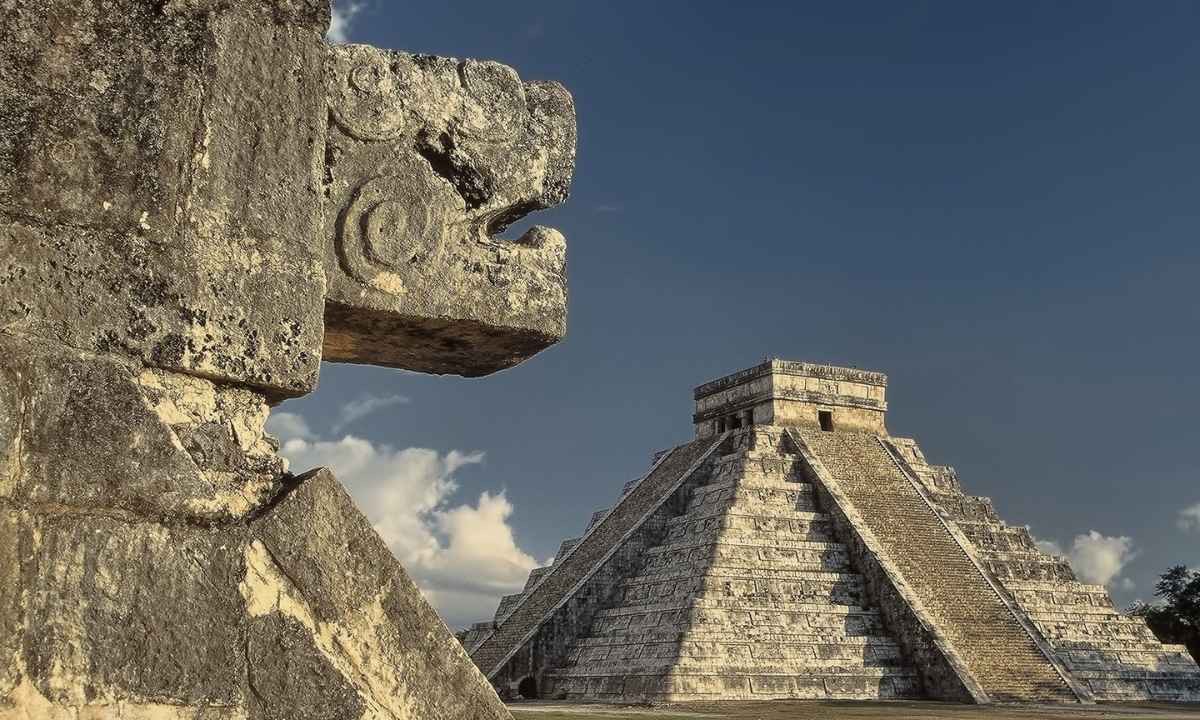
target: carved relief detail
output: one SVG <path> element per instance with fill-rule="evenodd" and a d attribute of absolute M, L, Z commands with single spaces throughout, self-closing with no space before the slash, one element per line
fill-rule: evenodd
<path fill-rule="evenodd" d="M 328 68 L 329 104 L 332 117 L 345 132 L 355 138 L 366 141 L 385 141 L 398 139 L 404 134 L 408 113 L 404 99 L 412 95 L 412 72 L 405 72 L 413 62 L 405 56 L 388 54 L 365 46 L 348 46 L 340 52 L 331 54 L 334 59 Z"/>
<path fill-rule="evenodd" d="M 394 141 L 421 131 L 435 135 L 445 132 L 485 145 L 510 143 L 527 128 L 528 112 L 524 83 L 513 69 L 496 62 L 417 56 L 354 45 L 338 48 L 333 54 L 327 77 L 329 105 L 332 118 L 346 133 L 357 139 L 372 142 Z"/>
<path fill-rule="evenodd" d="M 442 197 L 449 194 L 443 183 L 422 182 L 420 173 L 380 176 L 368 180 L 357 188 L 350 203 L 340 215 L 337 238 L 339 258 L 345 270 L 365 284 L 391 293 L 402 294 L 405 290 L 401 277 L 409 269 L 436 263 L 445 253 L 448 232 L 453 223 L 446 208 L 453 206 L 454 197 Z"/>

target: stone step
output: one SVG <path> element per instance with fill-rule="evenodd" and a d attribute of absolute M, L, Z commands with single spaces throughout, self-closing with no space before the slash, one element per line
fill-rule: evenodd
<path fill-rule="evenodd" d="M 803 428 L 797 433 L 832 475 L 834 481 L 886 551 L 890 561 L 936 621 L 983 688 L 994 699 L 1074 701 L 1074 693 L 976 567 L 877 438 L 868 434 L 811 431 Z M 981 507 L 990 511 L 990 503 L 963 501 L 957 506 L 984 514 Z"/>
<path fill-rule="evenodd" d="M 771 527 L 773 522 L 784 524 L 798 522 L 828 521 L 828 514 L 811 510 L 792 509 L 786 506 L 782 507 L 766 506 L 745 511 L 736 506 L 706 506 L 672 518 L 667 523 L 668 527 L 703 522 L 716 521 L 724 527 Z"/>
<path fill-rule="evenodd" d="M 742 642 L 806 642 L 837 645 L 873 638 L 887 640 L 882 622 L 875 618 L 853 618 L 862 622 L 851 621 L 840 625 L 821 626 L 819 620 L 807 627 L 783 624 L 769 625 L 748 625 L 725 628 L 713 624 L 696 626 L 649 613 L 643 616 L 634 615 L 606 618 L 592 628 L 592 634 L 576 639 L 573 643 L 582 645 L 602 641 L 620 644 L 659 642 L 678 642 L 686 640 Z"/>
<path fill-rule="evenodd" d="M 674 633 L 685 630 L 689 633 L 734 632 L 748 638 L 769 637 L 781 632 L 810 634 L 828 638 L 881 635 L 885 633 L 883 621 L 877 613 L 848 606 L 824 605 L 808 610 L 797 609 L 804 604 L 788 603 L 789 609 L 726 607 L 708 605 L 663 610 L 664 603 L 659 603 L 641 608 L 628 606 L 596 614 L 590 635 L 598 636 L 616 633 L 657 633 L 656 637 L 671 639 Z M 837 613 L 838 608 L 843 608 L 849 612 Z"/>
<path fill-rule="evenodd" d="M 1049 624 L 1035 620 L 1039 628 L 1052 643 L 1057 644 L 1063 641 L 1083 641 L 1097 643 L 1104 643 L 1116 640 L 1129 640 L 1143 642 L 1152 642 L 1156 639 L 1152 632 L 1144 626 L 1138 627 L 1116 627 L 1109 623 L 1093 623 Z"/>
<path fill-rule="evenodd" d="M 523 594 L 528 594 L 531 589 L 548 573 L 550 572 L 553 566 L 547 566 L 545 567 L 539 567 L 535 568 L 531 571 L 523 588 Z"/>
<path fill-rule="evenodd" d="M 1072 589 L 1067 585 L 1062 585 L 1049 581 L 1024 581 L 1044 583 L 1045 590 L 1012 589 L 1015 581 L 1004 583 L 1011 595 L 1024 605 L 1028 606 L 1030 611 L 1045 612 L 1080 612 L 1122 616 L 1112 603 L 1110 595 L 1101 588 L 1094 591 L 1088 588 Z"/>
<path fill-rule="evenodd" d="M 497 624 L 507 617 L 524 596 L 524 592 L 503 596 L 500 601 L 493 619 L 493 622 Z"/>
<path fill-rule="evenodd" d="M 593 512 L 586 527 L 586 530 L 590 530 L 607 516 L 611 509 L 612 508 L 604 508 Z"/>
<path fill-rule="evenodd" d="M 1190 657 L 1185 645 L 1164 643 L 1154 640 L 1108 638 L 1099 641 L 1090 638 L 1077 640 L 1065 639 L 1059 639 L 1054 642 L 1055 648 L 1061 652 L 1067 653 L 1079 651 L 1098 651 L 1116 653 L 1128 652 L 1133 653 L 1157 652 Z"/>
<path fill-rule="evenodd" d="M 1096 649 L 1080 650 L 1061 652 L 1064 660 L 1072 670 L 1106 670 L 1110 669 L 1150 671 L 1170 671 L 1173 666 L 1175 671 L 1200 677 L 1200 670 L 1196 669 L 1195 663 L 1187 653 L 1169 652 L 1160 647 L 1141 651 Z"/>
<path fill-rule="evenodd" d="M 849 570 L 849 554 L 846 546 L 836 543 L 795 543 L 800 547 L 783 547 L 768 545 L 710 542 L 706 543 L 674 543 L 647 551 L 644 563 L 639 574 L 657 574 L 673 568 L 693 568 L 703 573 L 712 568 L 760 567 L 781 571 L 837 571 L 844 572 Z"/>
<path fill-rule="evenodd" d="M 807 669 L 829 666 L 900 666 L 904 664 L 899 648 L 893 644 L 860 644 L 829 642 L 759 642 L 751 643 L 722 639 L 698 641 L 689 637 L 684 641 L 659 641 L 599 644 L 582 642 L 574 645 L 568 657 L 567 666 L 608 662 L 633 662 L 655 658 L 671 659 L 677 668 L 682 669 L 689 663 L 723 662 L 731 669 L 752 667 L 768 671 L 800 665 Z"/>
<path fill-rule="evenodd" d="M 757 566 L 728 565 L 721 567 L 710 567 L 701 575 L 697 575 L 694 567 L 678 566 L 660 571 L 637 574 L 621 581 L 620 585 L 627 588 L 667 582 L 686 583 L 706 587 L 723 587 L 730 584 L 750 584 L 760 587 L 765 587 L 772 583 L 787 582 L 810 582 L 822 585 L 851 584 L 862 584 L 863 578 L 859 574 L 842 570 L 806 569 L 786 570 Z"/>
<path fill-rule="evenodd" d="M 1057 581 L 1070 581 L 1076 577 L 1069 565 L 1062 561 L 1034 557 L 1022 560 L 996 558 L 992 553 L 981 552 L 978 556 L 982 565 L 1002 583 L 1010 580 Z"/>
<path fill-rule="evenodd" d="M 824 514 L 811 513 L 807 516 L 793 519 L 781 518 L 765 518 L 749 515 L 723 517 L 719 516 L 667 524 L 666 542 L 698 542 L 702 540 L 776 544 L 782 541 L 833 542 L 835 538 L 831 517 Z"/>
<path fill-rule="evenodd" d="M 1030 612 L 1030 616 L 1040 624 L 1067 629 L 1075 627 L 1106 627 L 1122 633 L 1129 632 L 1152 632 L 1146 624 L 1139 618 L 1121 615 L 1110 609 L 1105 613 L 1103 608 L 1082 605 L 1078 606 L 1068 606 L 1072 611 L 1065 611 L 1061 605 L 1049 610 L 1037 609 Z M 1103 632 L 1097 634 L 1103 637 Z M 1078 607 L 1078 612 L 1073 610 Z"/>
<path fill-rule="evenodd" d="M 675 540 L 645 550 L 646 556 L 693 549 L 711 547 L 755 549 L 771 553 L 778 552 L 818 552 L 833 551 L 848 552 L 845 544 L 835 540 L 808 540 L 785 537 L 770 537 L 759 540 L 750 535 L 746 534 L 729 539 L 714 532 L 700 538 L 690 538 Z"/>
<path fill-rule="evenodd" d="M 614 633 L 587 636 L 578 640 L 581 646 L 625 645 L 642 643 L 699 642 L 721 642 L 739 644 L 757 643 L 768 644 L 823 645 L 851 646 L 855 647 L 878 646 L 897 647 L 896 642 L 886 635 L 844 635 L 812 632 L 800 633 L 790 628 L 786 631 L 770 628 L 751 637 L 736 629 L 706 628 L 680 630 L 674 638 L 663 634 L 649 638 L 646 633 Z"/>
<path fill-rule="evenodd" d="M 1004 583 L 1005 588 L 1014 593 L 1021 591 L 1052 591 L 1068 593 L 1091 593 L 1107 596 L 1107 590 L 1101 585 L 1086 583 L 1078 580 L 1066 582 L 1049 583 L 1040 581 L 1022 581 L 1013 580 Z"/>
<path fill-rule="evenodd" d="M 697 598 L 644 605 L 637 608 L 627 608 L 619 606 L 596 611 L 596 617 L 615 616 L 628 613 L 642 614 L 647 612 L 724 611 L 741 613 L 747 616 L 768 613 L 783 613 L 796 618 L 814 617 L 843 618 L 849 616 L 868 616 L 878 619 L 879 615 L 877 610 L 854 605 L 842 605 L 820 602 L 799 602 L 773 601 L 769 604 L 756 604 L 753 599 L 740 599 L 736 600 L 708 597 Z"/>
<path fill-rule="evenodd" d="M 562 541 L 556 554 L 553 563 L 556 565 L 560 563 L 563 559 L 579 542 L 580 538 L 576 537 L 577 538 L 569 538 Z"/>
<path fill-rule="evenodd" d="M 665 675 L 661 673 L 637 674 L 617 671 L 610 675 L 591 675 L 583 673 L 554 678 L 554 692 L 562 693 L 566 700 L 601 702 L 627 702 L 635 699 L 642 702 L 725 700 L 798 699 L 847 700 L 903 699 L 920 697 L 920 683 L 915 673 L 898 671 L 876 673 L 873 669 L 865 668 L 852 674 L 844 670 L 827 670 L 812 674 L 770 674 L 736 675 L 722 671 L 696 672 Z"/>
<path fill-rule="evenodd" d="M 756 658 L 744 656 L 730 657 L 726 656 L 698 657 L 680 656 L 674 653 L 656 657 L 643 656 L 635 657 L 607 657 L 601 649 L 594 649 L 589 653 L 582 653 L 555 670 L 569 677 L 574 671 L 581 675 L 614 674 L 622 672 L 633 674 L 662 672 L 676 674 L 718 672 L 725 675 L 762 674 L 779 674 L 782 669 L 791 674 L 810 676 L 836 672 L 860 675 L 867 672 L 910 674 L 912 670 L 889 659 L 872 660 L 868 658 L 836 657 L 826 659 L 810 655 L 775 655 L 770 657 Z"/>
<path fill-rule="evenodd" d="M 788 483 L 775 486 L 729 482 L 706 485 L 693 489 L 686 511 L 690 513 L 704 508 L 723 509 L 732 506 L 745 513 L 750 507 L 756 511 L 760 508 L 775 508 L 815 512 L 817 505 L 813 485 L 798 483 Z"/>
<path fill-rule="evenodd" d="M 824 661 L 814 658 L 790 658 L 794 665 L 787 667 L 788 658 L 779 657 L 756 659 L 749 657 L 728 658 L 682 657 L 673 654 L 656 657 L 617 658 L 609 659 L 598 654 L 593 657 L 580 657 L 577 662 L 556 668 L 555 675 L 563 677 L 669 672 L 673 674 L 702 673 L 718 673 L 732 675 L 752 674 L 820 676 L 829 673 L 847 673 L 861 676 L 880 677 L 892 675 L 913 675 L 913 669 L 884 661 L 875 664 L 865 663 L 861 658 Z"/>
<path fill-rule="evenodd" d="M 547 620 L 555 607 L 569 599 L 569 595 L 579 582 L 595 572 L 607 554 L 618 546 L 628 534 L 636 529 L 645 517 L 669 499 L 686 472 L 716 448 L 722 437 L 711 437 L 690 442 L 671 451 L 629 492 L 623 495 L 617 505 L 593 525 L 572 552 L 553 568 L 536 587 L 531 585 L 524 598 L 484 641 L 475 648 L 470 656 L 488 677 L 501 668 L 504 662 L 519 650 L 527 638 Z"/>
<path fill-rule="evenodd" d="M 851 573 L 821 572 L 764 573 L 758 577 L 745 574 L 717 574 L 727 572 L 721 569 L 712 569 L 703 576 L 673 574 L 667 578 L 640 576 L 622 583 L 619 593 L 620 601 L 627 606 L 660 601 L 669 598 L 682 599 L 703 596 L 714 596 L 740 600 L 757 599 L 761 601 L 820 601 L 841 604 L 862 605 L 867 595 L 862 577 Z"/>

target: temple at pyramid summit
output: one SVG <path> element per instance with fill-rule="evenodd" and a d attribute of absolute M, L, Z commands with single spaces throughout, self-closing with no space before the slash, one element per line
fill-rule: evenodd
<path fill-rule="evenodd" d="M 1066 560 L 1039 551 L 1026 528 L 1003 523 L 987 498 L 966 495 L 953 468 L 929 464 L 915 440 L 890 436 L 886 426 L 886 376 L 876 372 L 774 359 L 695 388 L 694 440 L 656 455 L 646 475 L 625 485 L 611 508 L 594 513 L 582 537 L 565 540 L 551 566 L 533 570 L 522 593 L 503 598 L 492 621 L 474 624 L 461 638 L 475 663 L 503 696 L 617 702 L 787 698 L 844 699 L 923 698 L 976 703 L 1135 700 L 1200 701 L 1200 670 L 1182 645 L 1161 644 L 1141 619 L 1118 613 L 1104 587 L 1079 581 Z"/>

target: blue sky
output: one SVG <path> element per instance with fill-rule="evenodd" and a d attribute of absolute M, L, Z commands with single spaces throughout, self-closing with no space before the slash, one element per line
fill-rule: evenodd
<path fill-rule="evenodd" d="M 513 370 L 483 379 L 436 378 L 376 368 L 324 365 L 319 391 L 277 409 L 307 421 L 307 441 L 333 451 L 347 434 L 376 453 L 347 481 L 361 501 L 420 448 L 428 482 L 442 483 L 424 515 L 426 559 L 429 577 L 471 572 L 470 539 L 455 532 L 484 516 L 511 533 L 513 568 L 546 558 L 646 467 L 652 452 L 689 438 L 692 386 L 771 356 L 872 368 L 889 374 L 890 430 L 919 440 L 931 462 L 955 465 L 968 491 L 992 497 L 1003 517 L 1070 551 L 1077 536 L 1108 565 L 1118 602 L 1150 597 L 1155 576 L 1171 564 L 1200 565 L 1200 508 L 1192 523 L 1182 510 L 1200 504 L 1198 327 L 1200 260 L 1200 98 L 1194 88 L 1200 69 L 1200 6 L 1193 3 L 575 3 L 392 3 L 362 3 L 342 29 L 351 41 L 432 54 L 495 59 L 514 66 L 524 78 L 561 80 L 575 95 L 580 131 L 576 180 L 568 204 L 529 219 L 561 229 L 567 237 L 571 302 L 567 340 Z M 480 605 L 479 597 L 442 609 L 453 624 Z M 351 401 L 370 410 L 347 420 L 342 408 Z M 481 596 L 507 583 L 501 573 Z"/>

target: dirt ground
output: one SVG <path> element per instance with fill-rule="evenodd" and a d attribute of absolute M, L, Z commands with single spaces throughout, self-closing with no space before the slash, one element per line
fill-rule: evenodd
<path fill-rule="evenodd" d="M 1057 720 L 1200 720 L 1200 705 L 1156 704 L 1100 704 L 1089 706 L 974 706 L 932 702 L 839 702 L 817 701 L 763 701 L 759 702 L 689 703 L 666 706 L 614 706 L 533 702 L 515 703 L 509 706 L 516 720 L 825 720 L 831 718 L 851 720 L 887 719 L 892 720 L 1034 720 L 1040 718 Z"/>

